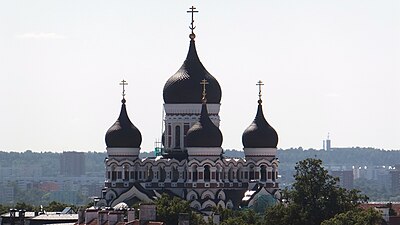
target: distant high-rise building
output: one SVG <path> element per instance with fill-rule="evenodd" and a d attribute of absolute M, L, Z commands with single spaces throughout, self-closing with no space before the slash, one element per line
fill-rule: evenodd
<path fill-rule="evenodd" d="M 398 165 L 395 165 L 395 170 L 391 171 L 390 170 L 391 185 L 391 189 L 392 193 L 400 193 L 400 164 L 396 164 Z"/>
<path fill-rule="evenodd" d="M 353 172 L 352 170 L 348 170 L 346 171 L 333 171 L 331 172 L 332 176 L 337 177 L 339 178 L 340 182 L 339 181 L 340 186 L 350 190 L 351 189 L 353 189 L 354 177 Z"/>
<path fill-rule="evenodd" d="M 327 139 L 323 141 L 323 150 L 330 151 L 331 149 L 331 141 L 329 137 L 329 132 L 328 135 Z"/>
<path fill-rule="evenodd" d="M 63 152 L 60 157 L 60 174 L 66 176 L 80 176 L 85 175 L 85 156 L 83 152 Z"/>

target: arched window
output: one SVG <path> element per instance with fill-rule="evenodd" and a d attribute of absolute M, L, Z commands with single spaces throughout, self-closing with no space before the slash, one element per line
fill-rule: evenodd
<path fill-rule="evenodd" d="M 163 167 L 159 167 L 159 175 L 160 173 L 159 177 L 159 181 L 165 181 L 166 176 L 166 172 L 164 168 Z"/>
<path fill-rule="evenodd" d="M 166 137 L 167 144 L 166 144 L 170 149 L 172 140 L 171 138 L 172 134 L 171 136 L 172 131 L 170 130 L 172 130 L 171 125 L 168 125 L 167 128 L 167 139 Z"/>
<path fill-rule="evenodd" d="M 176 182 L 179 178 L 179 172 L 177 168 L 178 167 L 173 166 L 175 167 L 172 167 L 172 177 L 171 175 L 172 179 L 171 178 L 172 182 Z"/>
<path fill-rule="evenodd" d="M 114 164 L 111 168 L 111 180 L 114 181 L 117 179 L 117 174 L 116 167 Z"/>
<path fill-rule="evenodd" d="M 127 164 L 123 165 L 124 173 L 123 181 L 124 179 L 124 181 L 128 181 L 129 179 L 129 165 L 125 165 Z"/>
<path fill-rule="evenodd" d="M 216 180 L 219 181 L 220 181 L 220 169 L 218 166 L 216 173 Z"/>
<path fill-rule="evenodd" d="M 228 179 L 231 183 L 232 182 L 234 178 L 234 174 L 232 173 L 234 173 L 232 168 L 230 168 L 228 172 Z"/>
<path fill-rule="evenodd" d="M 204 168 L 204 178 L 205 182 L 210 182 L 210 166 L 208 165 L 207 164 Z"/>
<path fill-rule="evenodd" d="M 193 174 L 192 175 L 193 179 L 192 179 L 194 182 L 197 181 L 198 177 L 197 167 L 194 167 L 193 170 Z"/>
<path fill-rule="evenodd" d="M 181 130 L 180 126 L 176 126 L 175 129 L 175 147 L 176 149 L 180 149 L 181 147 L 180 138 L 181 134 Z"/>
<path fill-rule="evenodd" d="M 264 165 L 262 166 L 261 167 L 261 172 L 260 170 L 261 174 L 261 181 L 264 181 L 265 182 L 267 178 L 267 173 L 266 166 Z"/>
<path fill-rule="evenodd" d="M 249 178 L 250 180 L 254 180 L 255 179 L 255 175 L 254 166 L 251 166 L 250 169 Z"/>
<path fill-rule="evenodd" d="M 148 165 L 146 174 L 147 176 L 147 181 L 151 181 L 153 178 L 153 171 L 151 166 L 149 166 Z"/>

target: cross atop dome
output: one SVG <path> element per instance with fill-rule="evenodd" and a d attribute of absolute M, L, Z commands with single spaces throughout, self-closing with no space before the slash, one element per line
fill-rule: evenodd
<path fill-rule="evenodd" d="M 123 98 L 122 102 L 125 103 L 125 94 L 126 96 L 125 91 L 125 86 L 129 84 L 124 80 L 123 79 L 120 83 L 121 86 L 122 84 L 123 89 L 122 94 Z"/>
<path fill-rule="evenodd" d="M 261 98 L 262 96 L 261 86 L 264 85 L 262 81 L 260 80 L 259 80 L 256 85 L 259 86 L 259 95 L 258 93 L 259 98 L 258 103 L 261 104 L 262 102 Z"/>
<path fill-rule="evenodd" d="M 196 10 L 196 7 L 192 6 L 193 7 L 189 8 L 191 10 L 186 12 L 189 13 L 191 13 L 191 25 L 189 27 L 191 30 L 192 31 L 190 35 L 189 34 L 190 39 L 194 40 L 193 39 L 197 36 L 194 33 L 194 28 L 195 30 L 196 26 L 194 26 L 194 13 L 198 13 L 199 11 Z"/>
<path fill-rule="evenodd" d="M 199 83 L 203 86 L 202 97 L 202 102 L 205 103 L 207 102 L 206 95 L 206 85 L 209 84 L 206 79 L 204 79 Z"/>

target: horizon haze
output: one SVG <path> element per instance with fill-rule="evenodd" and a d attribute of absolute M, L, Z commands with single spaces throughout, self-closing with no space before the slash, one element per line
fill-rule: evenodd
<path fill-rule="evenodd" d="M 400 65 L 400 1 L 393 0 L 381 1 L 370 0 L 326 1 L 311 0 L 303 1 L 231 1 L 227 4 L 213 1 L 131 1 L 125 0 L 116 2 L 102 1 L 6 0 L 0 2 L 0 96 L 1 108 L 0 151 L 64 151 L 68 150 L 102 151 L 106 148 L 104 138 L 106 131 L 117 119 L 120 111 L 122 86 L 118 85 L 123 78 L 127 81 L 126 92 L 127 108 L 130 119 L 140 130 L 143 138 L 142 151 L 153 151 L 155 139 L 161 139 L 163 103 L 162 93 L 164 84 L 182 65 L 189 47 L 190 15 L 185 12 L 193 5 L 200 11 L 195 16 L 196 46 L 201 62 L 220 83 L 222 90 L 221 110 L 220 115 L 224 149 L 242 149 L 241 135 L 254 119 L 257 108 L 258 93 L 257 80 L 263 80 L 263 108 L 266 119 L 276 130 L 279 136 L 278 147 L 284 149 L 295 147 L 322 149 L 322 141 L 330 133 L 333 147 L 370 147 L 391 150 L 400 150 Z"/>

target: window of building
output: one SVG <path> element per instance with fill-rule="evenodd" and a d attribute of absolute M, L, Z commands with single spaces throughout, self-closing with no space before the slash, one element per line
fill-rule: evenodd
<path fill-rule="evenodd" d="M 261 167 L 261 181 L 266 181 L 267 175 L 266 174 L 267 170 L 266 172 L 266 166 L 264 165 L 262 166 Z"/>
<path fill-rule="evenodd" d="M 117 179 L 117 172 L 116 171 L 112 171 L 112 173 L 111 180 L 114 181 Z"/>
<path fill-rule="evenodd" d="M 117 174 L 117 179 L 122 179 L 122 171 L 118 171 Z"/>
<path fill-rule="evenodd" d="M 181 128 L 179 125 L 175 127 L 175 147 L 176 149 L 180 149 L 181 147 L 180 138 L 181 132 Z"/>
<path fill-rule="evenodd" d="M 206 165 L 204 168 L 204 178 L 205 182 L 210 182 L 210 166 Z"/>

